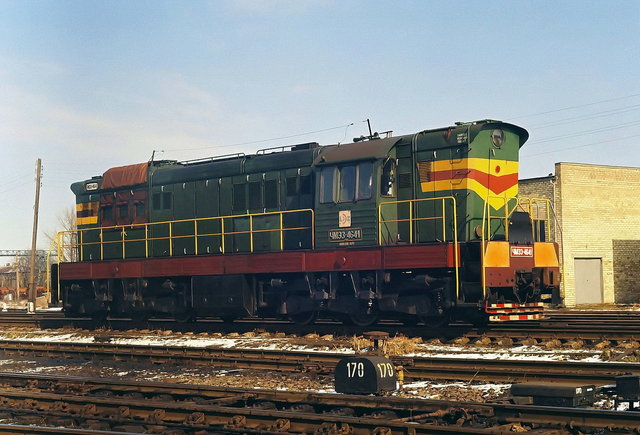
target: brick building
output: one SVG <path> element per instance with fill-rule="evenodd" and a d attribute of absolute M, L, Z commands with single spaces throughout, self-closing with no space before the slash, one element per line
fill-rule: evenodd
<path fill-rule="evenodd" d="M 556 163 L 555 174 L 544 177 L 520 180 L 519 195 L 550 199 L 556 212 L 556 224 L 552 228 L 553 238 L 560 243 L 563 272 L 563 291 L 564 301 L 567 306 L 592 303 L 640 303 L 640 290 L 633 278 L 640 266 L 640 202 L 637 198 L 640 187 L 640 168 L 606 166 L 572 163 Z"/>

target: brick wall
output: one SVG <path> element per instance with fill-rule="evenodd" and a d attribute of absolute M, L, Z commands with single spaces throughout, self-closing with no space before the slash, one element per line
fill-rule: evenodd
<path fill-rule="evenodd" d="M 636 303 L 640 302 L 640 289 L 638 285 L 638 272 L 640 269 L 640 240 L 613 240 L 612 251 L 613 249 L 613 269 L 614 279 L 615 299 L 616 303 Z"/>
<path fill-rule="evenodd" d="M 581 290 L 575 288 L 574 264 L 576 258 L 602 258 L 603 301 L 608 303 L 617 302 L 617 295 L 629 302 L 640 302 L 637 296 L 634 301 L 627 291 L 621 289 L 622 293 L 616 292 L 616 280 L 614 274 L 627 267 L 619 254 L 617 266 L 614 266 L 614 240 L 625 240 L 629 246 L 640 239 L 640 202 L 637 197 L 640 186 L 640 168 L 615 167 L 570 163 L 556 163 L 556 193 L 557 197 L 556 208 L 562 230 L 562 243 L 563 277 L 566 306 L 573 306 L 576 302 L 576 293 Z M 622 277 L 618 277 L 618 283 L 627 282 Z"/>
<path fill-rule="evenodd" d="M 576 258 L 602 258 L 603 302 L 640 303 L 640 291 L 634 283 L 634 276 L 640 268 L 640 200 L 636 200 L 640 186 L 640 168 L 617 167 L 570 163 L 557 163 L 554 176 L 520 180 L 519 196 L 531 196 L 551 199 L 561 230 L 555 229 L 555 240 L 559 242 L 563 273 L 562 293 L 566 306 L 575 306 L 576 300 L 575 276 L 574 265 Z"/>
<path fill-rule="evenodd" d="M 550 231 L 551 237 L 546 239 L 549 241 L 555 241 L 559 240 L 556 230 L 555 203 L 555 197 L 556 187 L 555 189 L 556 180 L 555 176 L 549 175 L 551 176 L 545 177 L 519 180 L 518 197 L 527 197 L 537 199 L 546 199 L 550 201 L 550 205 L 552 209 L 550 215 Z"/>

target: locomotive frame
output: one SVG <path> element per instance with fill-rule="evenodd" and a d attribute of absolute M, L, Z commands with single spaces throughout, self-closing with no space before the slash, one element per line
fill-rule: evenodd
<path fill-rule="evenodd" d="M 529 135 L 523 128 L 497 121 L 485 120 L 407 135 L 328 146 L 309 143 L 263 150 L 253 155 L 237 154 L 186 162 L 156 161 L 110 169 L 103 175 L 71 185 L 77 199 L 78 230 L 59 233 L 58 248 L 76 250 L 79 261 L 58 264 L 58 285 L 67 315 L 143 317 L 165 315 L 184 320 L 213 315 L 227 320 L 247 316 L 282 316 L 307 324 L 323 313 L 363 326 L 375 323 L 380 315 L 432 326 L 443 324 L 453 317 L 486 321 L 525 320 L 542 318 L 542 295 L 559 287 L 558 246 L 547 241 L 551 209 L 547 200 L 517 198 L 518 151 Z"/>

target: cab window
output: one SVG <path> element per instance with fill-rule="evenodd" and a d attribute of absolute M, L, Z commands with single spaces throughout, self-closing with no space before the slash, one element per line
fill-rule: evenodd
<path fill-rule="evenodd" d="M 339 186 L 339 196 L 338 198 L 339 202 L 351 202 L 355 199 L 356 176 L 356 166 L 345 166 L 340 169 Z"/>
<path fill-rule="evenodd" d="M 395 183 L 396 163 L 394 159 L 388 159 L 383 166 L 382 171 L 380 185 L 380 192 L 381 196 L 395 196 L 395 191 L 394 187 Z"/>
<path fill-rule="evenodd" d="M 323 167 L 320 174 L 320 203 L 343 202 L 350 202 L 371 199 L 373 195 L 373 170 L 374 166 L 373 162 L 365 162 L 355 165 L 350 165 L 339 167 Z"/>
<path fill-rule="evenodd" d="M 358 186 L 357 199 L 360 200 L 369 199 L 372 197 L 373 175 L 373 162 L 366 162 L 358 165 Z"/>
<path fill-rule="evenodd" d="M 324 167 L 321 172 L 320 181 L 320 203 L 329 203 L 334 202 L 334 183 L 336 168 L 332 167 Z"/>

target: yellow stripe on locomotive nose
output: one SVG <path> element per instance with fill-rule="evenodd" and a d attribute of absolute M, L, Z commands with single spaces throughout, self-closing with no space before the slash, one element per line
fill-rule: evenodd
<path fill-rule="evenodd" d="M 93 202 L 77 203 L 76 206 L 76 211 L 79 212 L 83 211 L 87 211 L 87 210 L 93 213 L 97 213 L 98 208 L 100 204 L 96 201 L 91 201 Z"/>
<path fill-rule="evenodd" d="M 77 225 L 79 226 L 86 225 L 90 225 L 97 224 L 98 220 L 98 216 L 91 216 L 87 217 L 81 217 L 77 218 Z"/>
<path fill-rule="evenodd" d="M 95 201 L 90 202 L 80 203 L 76 204 L 76 217 L 78 226 L 89 225 L 94 225 L 98 223 L 98 216 L 99 202 Z"/>

